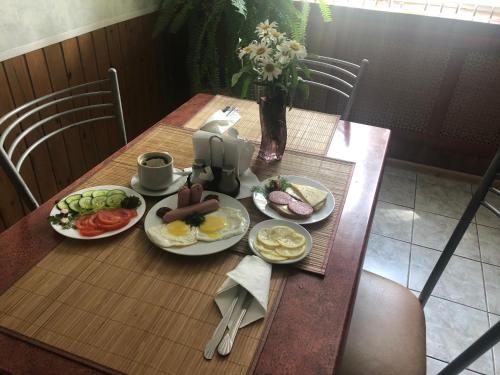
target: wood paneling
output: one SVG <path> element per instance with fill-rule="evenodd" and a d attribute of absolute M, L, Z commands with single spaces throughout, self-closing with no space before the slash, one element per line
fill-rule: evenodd
<path fill-rule="evenodd" d="M 174 100 L 182 101 L 186 98 L 161 99 L 161 91 L 165 74 L 159 70 L 165 69 L 163 58 L 157 51 L 162 49 L 161 40 L 153 40 L 151 34 L 156 14 L 149 14 L 87 33 L 0 63 L 0 116 L 34 98 L 75 85 L 106 78 L 108 67 L 115 67 L 118 71 L 125 121 L 129 139 L 133 138 L 157 121 L 177 104 Z M 42 203 L 122 146 L 115 121 L 107 121 L 66 131 L 38 147 L 25 162 L 22 173 L 37 199 Z M 0 231 L 13 224 L 28 212 L 2 169 L 0 169 Z M 89 114 L 101 116 L 110 113 L 110 110 L 93 110 L 80 112 L 52 121 L 27 137 L 27 142 L 67 124 L 87 118 Z M 23 123 L 21 128 L 32 122 L 78 105 L 99 104 L 103 99 L 92 98 L 75 100 L 44 109 L 29 122 Z M 20 143 L 18 154 L 26 148 L 26 143 Z"/>

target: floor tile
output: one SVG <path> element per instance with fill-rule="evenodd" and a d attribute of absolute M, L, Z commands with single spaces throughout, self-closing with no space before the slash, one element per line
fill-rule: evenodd
<path fill-rule="evenodd" d="M 489 312 L 500 315 L 500 267 L 490 265 L 483 263 L 483 268 L 485 284 L 488 309 Z"/>
<path fill-rule="evenodd" d="M 437 375 L 447 364 L 447 362 L 444 362 L 427 356 L 427 370 L 426 375 Z M 466 375 L 478 375 L 476 374 L 478 373 L 467 370 L 465 370 L 461 372 L 461 374 Z"/>
<path fill-rule="evenodd" d="M 496 375 L 500 375 L 500 343 L 499 343 L 494 346 L 493 351 L 494 358 L 495 370 Z M 489 314 L 490 327 L 491 327 L 500 320 L 500 316 L 497 315 Z"/>
<path fill-rule="evenodd" d="M 410 244 L 408 243 L 374 234 L 371 234 L 368 244 L 363 267 L 364 269 L 399 283 L 406 287 L 407 285 L 408 270 L 410 254 Z"/>
<path fill-rule="evenodd" d="M 458 222 L 458 220 L 435 214 L 422 211 L 415 211 L 412 243 L 441 251 L 443 250 Z M 460 255 L 471 259 L 480 260 L 479 245 L 477 235 L 476 224 L 471 223 L 455 252 L 456 255 Z"/>
<path fill-rule="evenodd" d="M 486 331 L 489 326 L 487 313 L 476 309 L 435 297 L 431 297 L 425 307 L 427 338 L 427 354 L 432 357 L 448 362 L 453 359 L 464 350 Z M 493 375 L 493 360 L 492 351 L 490 350 L 469 366 L 469 369 L 490 375 Z"/>
<path fill-rule="evenodd" d="M 378 234 L 404 241 L 411 242 L 413 215 L 413 210 L 409 208 L 380 201 L 378 201 L 372 228 L 372 232 Z"/>
<path fill-rule="evenodd" d="M 476 219 L 477 223 L 483 225 L 500 229 L 500 220 L 497 216 L 487 209 L 483 207 L 480 207 L 476 215 Z M 486 197 L 486 201 L 488 202 L 498 209 L 500 209 L 500 196 L 490 192 Z"/>
<path fill-rule="evenodd" d="M 434 173 L 430 173 L 417 172 L 417 180 L 426 184 L 440 185 L 441 186 L 450 188 L 454 188 L 465 191 L 470 193 L 472 192 L 472 188 L 470 183 L 466 182 L 456 179 L 449 178 L 448 176 L 444 176 L 444 174 L 438 172 Z"/>
<path fill-rule="evenodd" d="M 387 162 L 389 163 L 385 166 L 384 170 L 384 174 L 388 174 L 396 176 L 404 177 L 405 178 L 413 180 L 411 181 L 416 181 L 416 177 L 417 173 L 413 170 L 409 168 L 390 165 L 390 161 Z"/>
<path fill-rule="evenodd" d="M 415 199 L 415 180 L 410 178 L 388 173 L 384 173 L 379 195 L 379 200 L 412 208 L 414 207 Z"/>
<path fill-rule="evenodd" d="M 480 250 L 482 261 L 499 266 L 500 266 L 500 229 L 493 228 L 480 225 L 477 226 Z"/>
<path fill-rule="evenodd" d="M 486 303 L 484 289 L 482 269 L 480 262 L 456 256 L 452 256 L 433 292 L 432 295 L 444 298 L 456 302 L 480 309 L 486 310 Z M 411 246 L 411 256 L 409 282 L 409 288 L 414 290 L 421 291 L 439 257 L 441 252 L 414 245 Z"/>
<path fill-rule="evenodd" d="M 418 174 L 417 180 L 415 204 L 415 208 L 421 210 L 459 219 L 463 213 L 472 196 L 470 184 L 466 184 L 450 180 L 427 175 Z"/>

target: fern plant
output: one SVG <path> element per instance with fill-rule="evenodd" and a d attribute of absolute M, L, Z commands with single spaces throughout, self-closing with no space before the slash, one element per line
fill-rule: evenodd
<path fill-rule="evenodd" d="M 190 92 L 194 93 L 208 89 L 215 93 L 219 92 L 221 88 L 230 89 L 231 79 L 232 74 L 241 68 L 235 52 L 240 45 L 247 44 L 255 39 L 255 25 L 262 20 L 269 19 L 275 20 L 279 24 L 280 28 L 298 42 L 303 43 L 305 39 L 310 6 L 308 2 L 299 2 L 291 0 L 183 0 L 161 0 L 160 11 L 154 29 L 154 37 L 166 32 L 185 38 L 186 75 L 189 80 Z M 330 8 L 324 0 L 319 0 L 320 11 L 325 22 L 330 22 L 332 18 Z M 237 90 L 241 90 L 241 86 L 236 86 Z"/>

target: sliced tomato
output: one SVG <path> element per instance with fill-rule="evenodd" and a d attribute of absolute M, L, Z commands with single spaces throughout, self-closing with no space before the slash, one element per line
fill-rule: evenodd
<path fill-rule="evenodd" d="M 105 231 L 105 230 L 86 227 L 87 228 L 83 228 L 79 229 L 79 231 L 80 235 L 88 237 L 91 237 L 99 235 L 104 233 Z"/>
<path fill-rule="evenodd" d="M 75 225 L 78 229 L 91 228 L 96 229 L 97 227 L 95 223 L 95 214 L 86 214 L 81 216 L 75 221 Z"/>
<path fill-rule="evenodd" d="M 98 223 L 98 228 L 103 230 L 108 231 L 116 230 L 125 226 L 128 224 L 130 220 L 128 219 L 119 219 L 121 220 L 117 222 L 112 224 L 106 224 Z"/>
<path fill-rule="evenodd" d="M 123 217 L 132 218 L 137 216 L 137 211 L 134 209 L 114 208 L 116 209 L 108 210 L 119 216 Z"/>
<path fill-rule="evenodd" d="M 96 221 L 98 225 L 104 224 L 105 225 L 112 225 L 120 222 L 124 219 L 128 219 L 128 216 L 124 217 L 117 214 L 110 210 L 101 210 L 103 211 L 99 211 L 96 215 Z"/>

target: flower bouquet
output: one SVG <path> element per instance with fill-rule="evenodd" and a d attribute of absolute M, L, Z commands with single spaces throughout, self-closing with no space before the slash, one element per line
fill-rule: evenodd
<path fill-rule="evenodd" d="M 292 106 L 295 95 L 297 89 L 303 88 L 307 96 L 307 85 L 300 76 L 309 77 L 308 69 L 301 60 L 305 58 L 307 54 L 305 47 L 297 41 L 288 39 L 285 33 L 279 32 L 277 28 L 277 23 L 266 21 L 258 24 L 256 28 L 258 39 L 253 41 L 248 45 L 238 50 L 238 55 L 242 63 L 242 69 L 232 77 L 232 86 L 236 85 L 239 80 L 244 77 L 242 88 L 242 97 L 246 96 L 251 83 L 255 84 L 256 98 L 259 105 L 262 136 L 259 158 L 269 161 L 281 160 L 286 144 L 286 105 Z"/>

